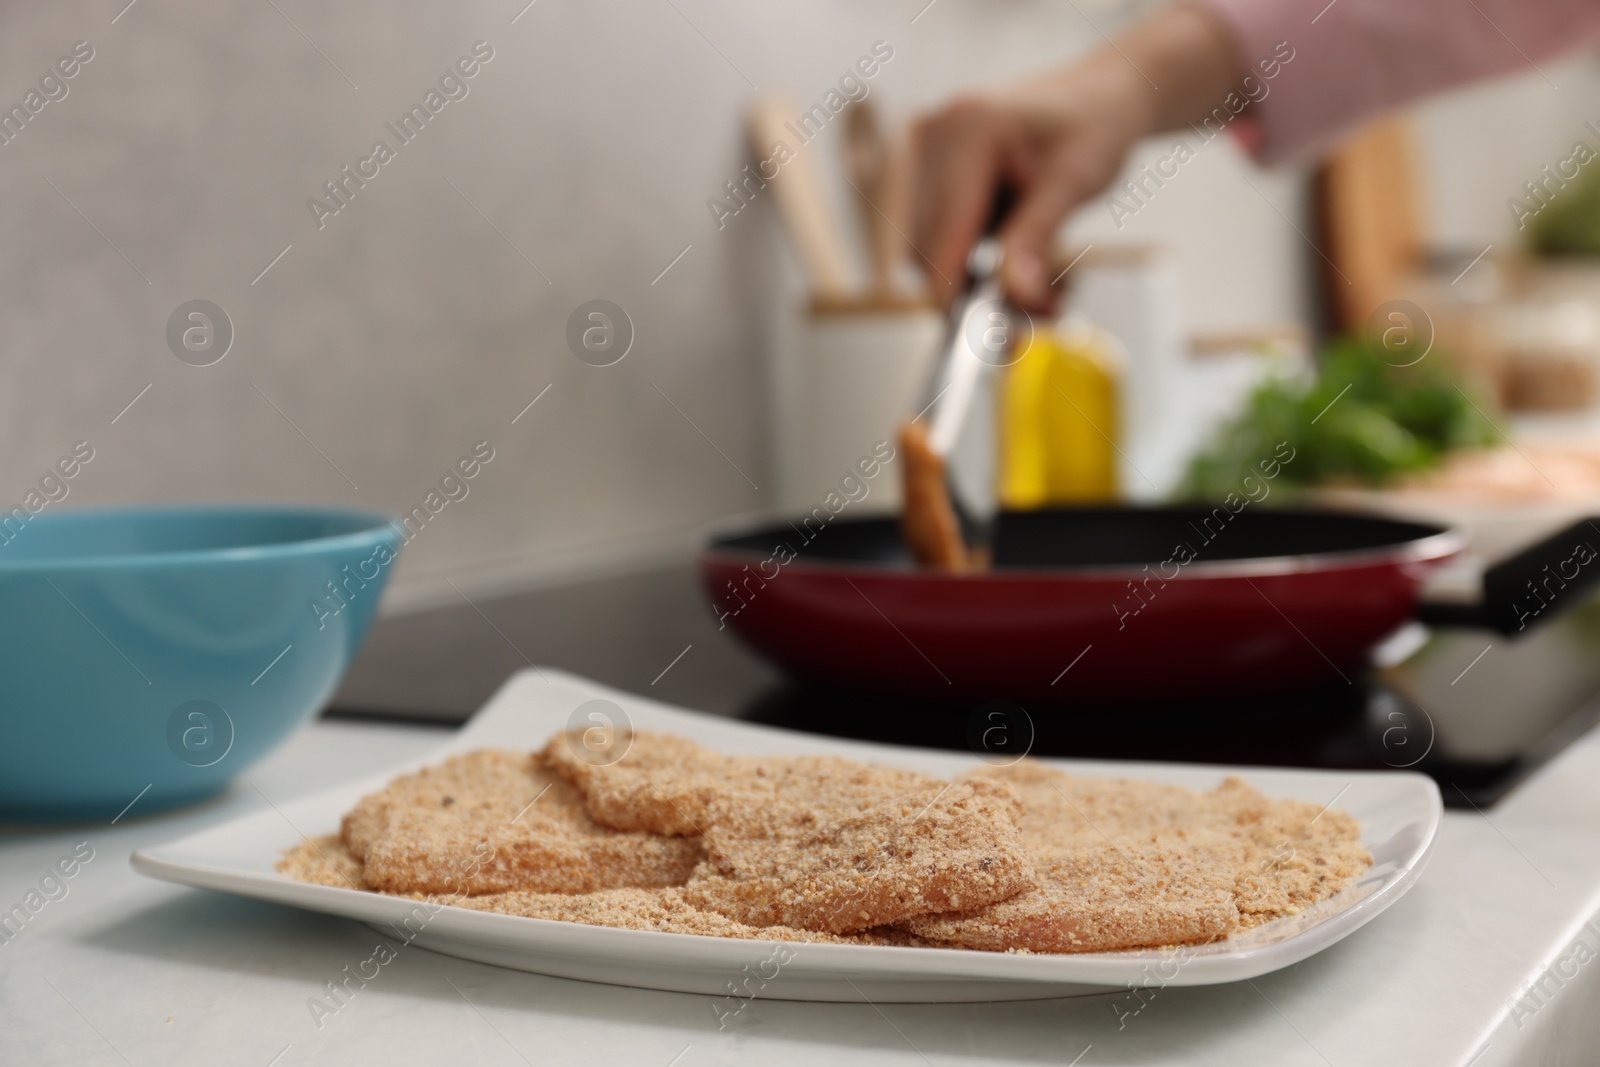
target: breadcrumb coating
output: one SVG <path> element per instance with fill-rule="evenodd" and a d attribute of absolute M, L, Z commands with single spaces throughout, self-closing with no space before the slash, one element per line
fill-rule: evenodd
<path fill-rule="evenodd" d="M 724 755 L 682 738 L 646 731 L 634 731 L 622 757 L 611 764 L 589 763 L 581 732 L 556 734 L 543 749 L 544 760 L 585 796 L 590 814 L 600 824 L 620 830 L 643 830 L 666 835 L 702 835 L 715 819 L 715 810 L 757 812 L 779 804 L 801 806 L 819 813 L 860 811 L 915 790 L 945 785 L 940 779 L 903 769 L 872 766 L 835 756 L 747 757 Z"/>
<path fill-rule="evenodd" d="M 342 836 L 373 888 L 394 892 L 477 894 L 517 889 L 571 893 L 626 886 L 664 886 L 684 883 L 701 857 L 698 841 L 641 833 L 623 833 L 598 825 L 588 816 L 582 796 L 529 753 L 482 749 L 396 779 L 384 789 L 365 798 L 343 820 Z"/>
<path fill-rule="evenodd" d="M 1020 833 L 1040 872 L 1036 890 L 967 914 L 924 917 L 900 924 L 911 933 L 957 947 L 1062 952 L 1103 951 L 1207 942 L 1305 909 L 1350 885 L 1371 865 L 1371 857 L 1359 843 L 1359 824 L 1344 813 L 1297 801 L 1268 799 L 1241 779 L 1232 776 L 1207 794 L 1172 785 L 1070 775 L 1030 759 L 1009 767 L 980 769 L 972 777 L 1006 782 L 1021 799 Z"/>
<path fill-rule="evenodd" d="M 759 811 L 741 808 L 721 812 L 704 837 L 707 858 L 685 887 L 690 900 L 755 926 L 787 925 L 842 934 L 888 924 L 913 916 L 980 906 L 1013 896 L 1033 886 L 1034 872 L 1012 820 L 1012 803 L 962 782 L 909 793 L 860 812 L 819 819 L 814 811 L 794 804 Z"/>
<path fill-rule="evenodd" d="M 1267 797 L 1238 777 L 1205 792 L 1172 785 L 1071 775 L 1030 759 L 1003 768 L 983 767 L 952 781 L 830 756 L 776 757 L 727 756 L 669 735 L 635 732 L 612 764 L 586 758 L 580 735 L 558 734 L 537 754 L 483 749 L 396 779 L 346 814 L 339 835 L 303 841 L 285 852 L 276 869 L 293 879 L 499 913 L 630 929 L 807 943 L 848 943 L 1061 953 L 1164 947 L 1214 941 L 1322 902 L 1356 881 L 1371 864 L 1357 821 L 1338 809 Z"/>

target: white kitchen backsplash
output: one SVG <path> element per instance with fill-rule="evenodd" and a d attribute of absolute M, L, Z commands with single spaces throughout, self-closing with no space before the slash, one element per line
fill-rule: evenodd
<path fill-rule="evenodd" d="M 453 595 L 444 576 L 471 592 L 686 552 L 703 522 L 778 506 L 773 422 L 786 401 L 771 353 L 800 350 L 803 290 L 769 204 L 756 203 L 721 226 L 706 204 L 747 161 L 743 117 L 758 89 L 805 101 L 822 100 L 847 66 L 882 40 L 895 52 L 870 85 L 875 103 L 896 120 L 961 90 L 1016 77 L 1096 46 L 1130 10 L 1119 4 L 1076 9 L 1049 0 L 741 3 L 725 0 L 420 3 L 69 1 L 0 10 L 0 101 L 26 111 L 0 153 L 0 503 L 19 499 L 74 441 L 91 441 L 96 453 L 59 506 L 190 499 L 309 499 L 399 513 L 417 502 L 460 455 L 486 441 L 497 457 L 407 551 L 395 576 L 393 605 Z M 1171 246 L 1182 270 L 1190 327 L 1244 327 L 1297 315 L 1304 244 L 1277 211 L 1299 209 L 1299 176 L 1253 174 L 1271 205 L 1239 179 L 1247 162 L 1223 144 L 1114 238 Z M 840 220 L 854 220 L 832 127 L 809 145 Z M 1078 229 L 1102 237 L 1092 204 Z M 56 63 L 79 56 L 71 78 Z"/>

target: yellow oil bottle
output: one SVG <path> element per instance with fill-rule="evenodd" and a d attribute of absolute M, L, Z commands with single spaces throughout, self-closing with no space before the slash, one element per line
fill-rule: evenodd
<path fill-rule="evenodd" d="M 1037 329 L 1024 354 L 1008 368 L 1001 395 L 1001 502 L 1006 508 L 1027 509 L 1062 504 L 1114 501 L 1118 495 L 1118 382 L 1122 359 L 1120 346 L 1112 336 L 1082 318 L 1070 317 L 1050 329 Z"/>

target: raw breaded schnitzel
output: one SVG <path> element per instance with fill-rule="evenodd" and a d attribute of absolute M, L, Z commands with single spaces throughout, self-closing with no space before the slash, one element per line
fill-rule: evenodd
<path fill-rule="evenodd" d="M 1061 953 L 1105 951 L 1205 943 L 1305 909 L 1351 885 L 1371 865 L 1354 818 L 1331 807 L 1269 798 L 1236 777 L 1205 793 L 1174 785 L 1071 775 L 1034 760 L 976 770 L 953 781 L 831 756 L 728 756 L 671 735 L 637 732 L 610 738 L 601 758 L 583 748 L 583 734 L 558 733 L 538 753 L 480 750 L 398 778 L 345 815 L 340 836 L 304 841 L 286 852 L 278 870 L 299 880 L 511 915 L 631 929 L 740 938 Z"/>
<path fill-rule="evenodd" d="M 842 934 L 888 924 L 912 916 L 978 906 L 1008 898 L 1033 885 L 1034 873 L 1011 819 L 1011 803 L 965 782 L 911 792 L 859 812 L 801 820 L 801 806 L 779 808 L 778 817 L 737 808 L 724 811 L 704 836 L 707 857 L 685 887 L 691 900 L 755 926 L 782 924 Z"/>
<path fill-rule="evenodd" d="M 724 755 L 682 738 L 645 731 L 634 731 L 624 757 L 614 763 L 598 764 L 587 761 L 581 733 L 576 731 L 555 735 L 543 748 L 544 759 L 586 797 L 589 813 L 601 824 L 620 830 L 645 830 L 668 835 L 703 834 L 715 818 L 714 809 L 743 812 L 747 817 L 786 806 L 819 813 L 860 811 L 915 790 L 946 785 L 944 781 L 909 770 L 872 766 L 835 756 L 759 757 Z"/>
<path fill-rule="evenodd" d="M 786 925 L 837 933 L 889 924 L 909 916 L 1000 901 L 1032 883 L 1032 870 L 1014 830 L 1012 797 L 981 785 L 949 783 L 910 771 L 872 766 L 833 756 L 739 757 L 722 755 L 677 738 L 636 731 L 624 759 L 602 766 L 584 760 L 581 735 L 560 734 L 545 747 L 544 757 L 588 796 L 590 815 L 607 826 L 673 834 L 700 833 L 708 856 L 686 887 L 690 899 L 754 926 Z"/>
<path fill-rule="evenodd" d="M 483 749 L 393 780 L 384 790 L 364 797 L 342 822 L 342 838 L 362 864 L 367 883 L 384 891 L 475 894 L 516 889 L 569 893 L 624 886 L 663 886 L 683 883 L 701 857 L 698 841 L 641 833 L 618 832 L 595 823 L 588 815 L 581 795 L 530 753 Z"/>
<path fill-rule="evenodd" d="M 1017 791 L 1022 805 L 1020 832 L 1039 872 L 1036 888 L 999 903 L 959 915 L 924 916 L 901 923 L 912 934 L 958 947 L 1053 952 L 1098 951 L 1205 942 L 1298 911 L 1332 895 L 1361 874 L 1372 860 L 1359 843 L 1359 828 L 1348 815 L 1296 801 L 1270 800 L 1235 776 L 1206 794 L 1176 786 L 1069 775 L 1031 759 L 1003 768 L 984 768 L 974 776 L 1005 782 Z"/>

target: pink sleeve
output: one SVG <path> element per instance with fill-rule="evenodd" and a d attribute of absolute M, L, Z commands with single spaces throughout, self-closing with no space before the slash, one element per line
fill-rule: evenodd
<path fill-rule="evenodd" d="M 1600 2 L 1589 0 L 1329 0 L 1190 0 L 1215 14 L 1230 28 L 1244 65 L 1267 90 L 1244 115 L 1254 115 L 1258 138 L 1248 146 L 1264 163 L 1309 155 L 1366 118 L 1424 95 L 1480 78 L 1536 68 L 1540 61 L 1576 48 L 1600 36 Z M 1269 81 L 1265 75 L 1276 59 L 1278 70 Z"/>

